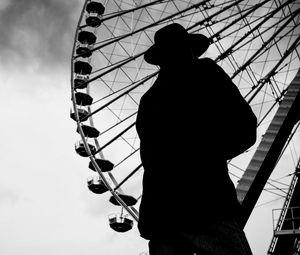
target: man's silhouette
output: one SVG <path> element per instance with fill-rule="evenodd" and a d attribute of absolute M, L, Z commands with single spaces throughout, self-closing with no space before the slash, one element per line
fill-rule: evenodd
<path fill-rule="evenodd" d="M 140 102 L 136 125 L 137 131 L 140 138 L 140 155 L 144 167 L 143 186 L 143 192 L 140 210 L 139 230 L 142 237 L 149 240 L 150 255 L 191 255 L 195 254 L 236 255 L 250 255 L 251 251 L 241 227 L 237 223 L 240 211 L 240 206 L 237 200 L 235 189 L 228 175 L 227 160 L 241 153 L 251 146 L 256 141 L 256 118 L 252 111 L 226 73 L 212 60 L 208 58 L 196 59 L 206 51 L 209 45 L 209 40 L 203 35 L 188 34 L 182 26 L 174 23 L 163 28 L 156 32 L 154 39 L 154 45 L 146 52 L 145 57 L 146 62 L 160 66 L 160 72 L 154 84 L 143 96 Z"/>

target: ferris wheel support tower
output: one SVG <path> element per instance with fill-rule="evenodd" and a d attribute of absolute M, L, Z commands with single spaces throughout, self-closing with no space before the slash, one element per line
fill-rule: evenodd
<path fill-rule="evenodd" d="M 284 97 L 274 117 L 262 139 L 245 172 L 239 182 L 236 189 L 238 198 L 242 205 L 243 209 L 243 213 L 242 224 L 245 225 L 250 216 L 261 193 L 271 174 L 277 163 L 281 153 L 295 124 L 299 121 L 300 113 L 300 70 L 298 70 L 297 74 L 287 89 Z"/>
<path fill-rule="evenodd" d="M 295 171 L 288 190 L 287 195 L 281 210 L 279 217 L 275 215 L 277 210 L 273 210 L 273 217 L 274 233 L 268 252 L 269 255 L 275 255 L 284 254 L 295 255 L 300 253 L 300 189 L 300 158 L 299 159 Z"/>

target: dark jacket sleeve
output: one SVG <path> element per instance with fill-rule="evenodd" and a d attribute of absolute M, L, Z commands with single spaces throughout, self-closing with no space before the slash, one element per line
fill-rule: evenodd
<path fill-rule="evenodd" d="M 219 117 L 222 137 L 224 152 L 227 159 L 230 159 L 237 156 L 246 150 L 254 144 L 256 140 L 256 135 L 257 119 L 249 105 L 242 96 L 236 86 L 222 68 L 212 60 L 208 60 L 209 68 L 212 72 L 211 76 L 218 89 L 216 98 L 220 101 L 221 108 Z"/>

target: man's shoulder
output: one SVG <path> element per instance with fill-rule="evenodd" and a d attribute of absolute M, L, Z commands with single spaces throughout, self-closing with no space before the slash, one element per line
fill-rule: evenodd
<path fill-rule="evenodd" d="M 196 63 L 197 65 L 208 66 L 216 66 L 217 64 L 215 61 L 210 58 L 206 57 L 204 58 L 197 59 Z"/>
<path fill-rule="evenodd" d="M 226 74 L 222 67 L 218 65 L 218 63 L 212 59 L 210 58 L 201 58 L 196 61 L 198 70 L 200 69 L 208 75 L 213 76 L 212 78 L 221 79 L 227 79 Z"/>
<path fill-rule="evenodd" d="M 195 68 L 197 71 L 202 73 L 202 75 L 204 75 L 209 76 L 212 80 L 212 78 L 216 78 L 220 72 L 222 72 L 221 68 L 213 59 L 204 57 L 206 58 L 201 58 L 196 60 L 195 63 Z"/>

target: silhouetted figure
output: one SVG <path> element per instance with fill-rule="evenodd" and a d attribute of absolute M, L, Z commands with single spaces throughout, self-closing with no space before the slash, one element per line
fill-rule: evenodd
<path fill-rule="evenodd" d="M 251 254 L 245 235 L 237 221 L 240 211 L 240 206 L 237 200 L 235 188 L 228 175 L 227 160 L 241 153 L 251 146 L 256 141 L 256 118 L 249 106 L 225 72 L 210 58 L 196 59 L 206 51 L 209 45 L 209 40 L 203 35 L 188 34 L 180 24 L 173 24 L 165 27 L 156 32 L 154 39 L 155 43 L 145 54 L 145 59 L 148 63 L 160 66 L 160 72 L 154 84 L 141 98 L 136 125 L 137 131 L 140 138 L 140 155 L 144 167 L 143 186 L 143 193 L 140 209 L 140 218 L 138 226 L 142 237 L 150 240 L 149 245 L 150 255 L 190 255 L 197 254 L 234 255 Z"/>

